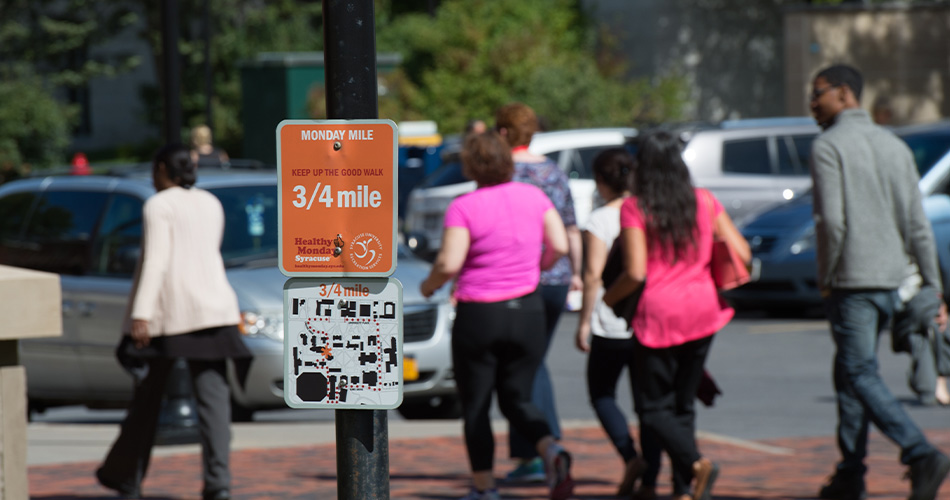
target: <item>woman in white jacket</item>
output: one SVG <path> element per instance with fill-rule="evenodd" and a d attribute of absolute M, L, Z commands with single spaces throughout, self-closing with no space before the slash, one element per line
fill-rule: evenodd
<path fill-rule="evenodd" d="M 143 247 L 124 330 L 131 355 L 147 358 L 148 372 L 137 386 L 119 435 L 96 474 L 101 485 L 117 491 L 122 498 L 138 498 L 147 469 L 158 423 L 158 416 L 168 374 L 175 358 L 185 358 L 188 362 L 198 411 L 203 463 L 203 500 L 226 500 L 230 498 L 230 394 L 226 374 L 226 360 L 251 358 L 237 327 L 240 317 L 236 294 L 228 282 L 220 249 L 224 228 L 224 212 L 215 195 L 194 187 L 196 170 L 188 149 L 180 145 L 170 145 L 158 150 L 153 161 L 153 181 L 157 193 L 146 201 L 143 210 Z"/>

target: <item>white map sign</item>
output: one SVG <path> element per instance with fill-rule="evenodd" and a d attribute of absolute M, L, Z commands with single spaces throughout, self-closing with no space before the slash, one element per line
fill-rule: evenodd
<path fill-rule="evenodd" d="M 390 409 L 398 407 L 402 402 L 403 390 L 402 326 L 403 322 L 402 284 L 394 278 L 333 278 L 323 279 L 295 278 L 287 281 L 284 287 L 284 398 L 289 407 L 298 408 L 369 409 Z"/>

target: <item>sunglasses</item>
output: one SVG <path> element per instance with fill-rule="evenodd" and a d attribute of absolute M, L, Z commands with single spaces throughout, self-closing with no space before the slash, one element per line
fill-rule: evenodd
<path fill-rule="evenodd" d="M 824 94 L 828 91 L 841 85 L 830 85 L 821 89 L 815 89 L 811 92 L 810 97 L 811 101 L 816 101 Z"/>

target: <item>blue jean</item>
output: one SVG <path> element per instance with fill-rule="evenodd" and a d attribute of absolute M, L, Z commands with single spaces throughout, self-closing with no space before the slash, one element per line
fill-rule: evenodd
<path fill-rule="evenodd" d="M 536 373 L 532 390 L 532 403 L 543 412 L 547 420 L 552 436 L 556 439 L 561 439 L 561 430 L 559 425 L 553 388 L 548 370 L 542 357 L 542 362 Z M 539 289 L 544 303 L 546 338 L 544 349 L 545 356 L 556 329 L 559 317 L 565 308 L 569 285 L 540 285 Z M 510 458 L 529 459 L 536 457 L 537 453 L 534 442 L 526 438 L 513 429 L 509 434 Z"/>
<path fill-rule="evenodd" d="M 624 339 L 613 339 L 592 335 L 586 373 L 589 398 L 592 406 L 609 439 L 625 463 L 638 456 L 626 416 L 617 405 L 616 392 L 618 382 L 622 374 L 623 369 L 627 367 L 635 407 L 638 412 L 642 405 L 640 393 L 636 386 L 634 356 L 637 343 L 636 338 Z M 642 480 L 645 486 L 656 486 L 656 481 L 660 468 L 661 447 L 658 441 L 648 430 L 641 427 L 641 448 L 643 456 L 647 463 L 647 468 L 643 475 Z"/>
<path fill-rule="evenodd" d="M 866 470 L 864 459 L 867 453 L 868 428 L 870 421 L 901 449 L 901 460 L 904 464 L 935 451 L 886 386 L 878 370 L 877 350 L 881 330 L 889 324 L 899 300 L 895 290 L 850 290 L 836 289 L 824 300 L 836 349 L 833 372 L 838 406 L 838 444 L 842 459 L 836 468 L 843 474 L 863 474 Z"/>

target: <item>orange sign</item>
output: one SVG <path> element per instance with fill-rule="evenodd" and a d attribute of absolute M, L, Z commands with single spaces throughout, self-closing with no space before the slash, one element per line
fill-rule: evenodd
<path fill-rule="evenodd" d="M 389 120 L 284 120 L 277 126 L 279 243 L 279 269 L 289 277 L 342 277 L 353 276 L 386 277 L 393 273 L 396 265 L 397 167 L 397 136 L 395 123 Z"/>

